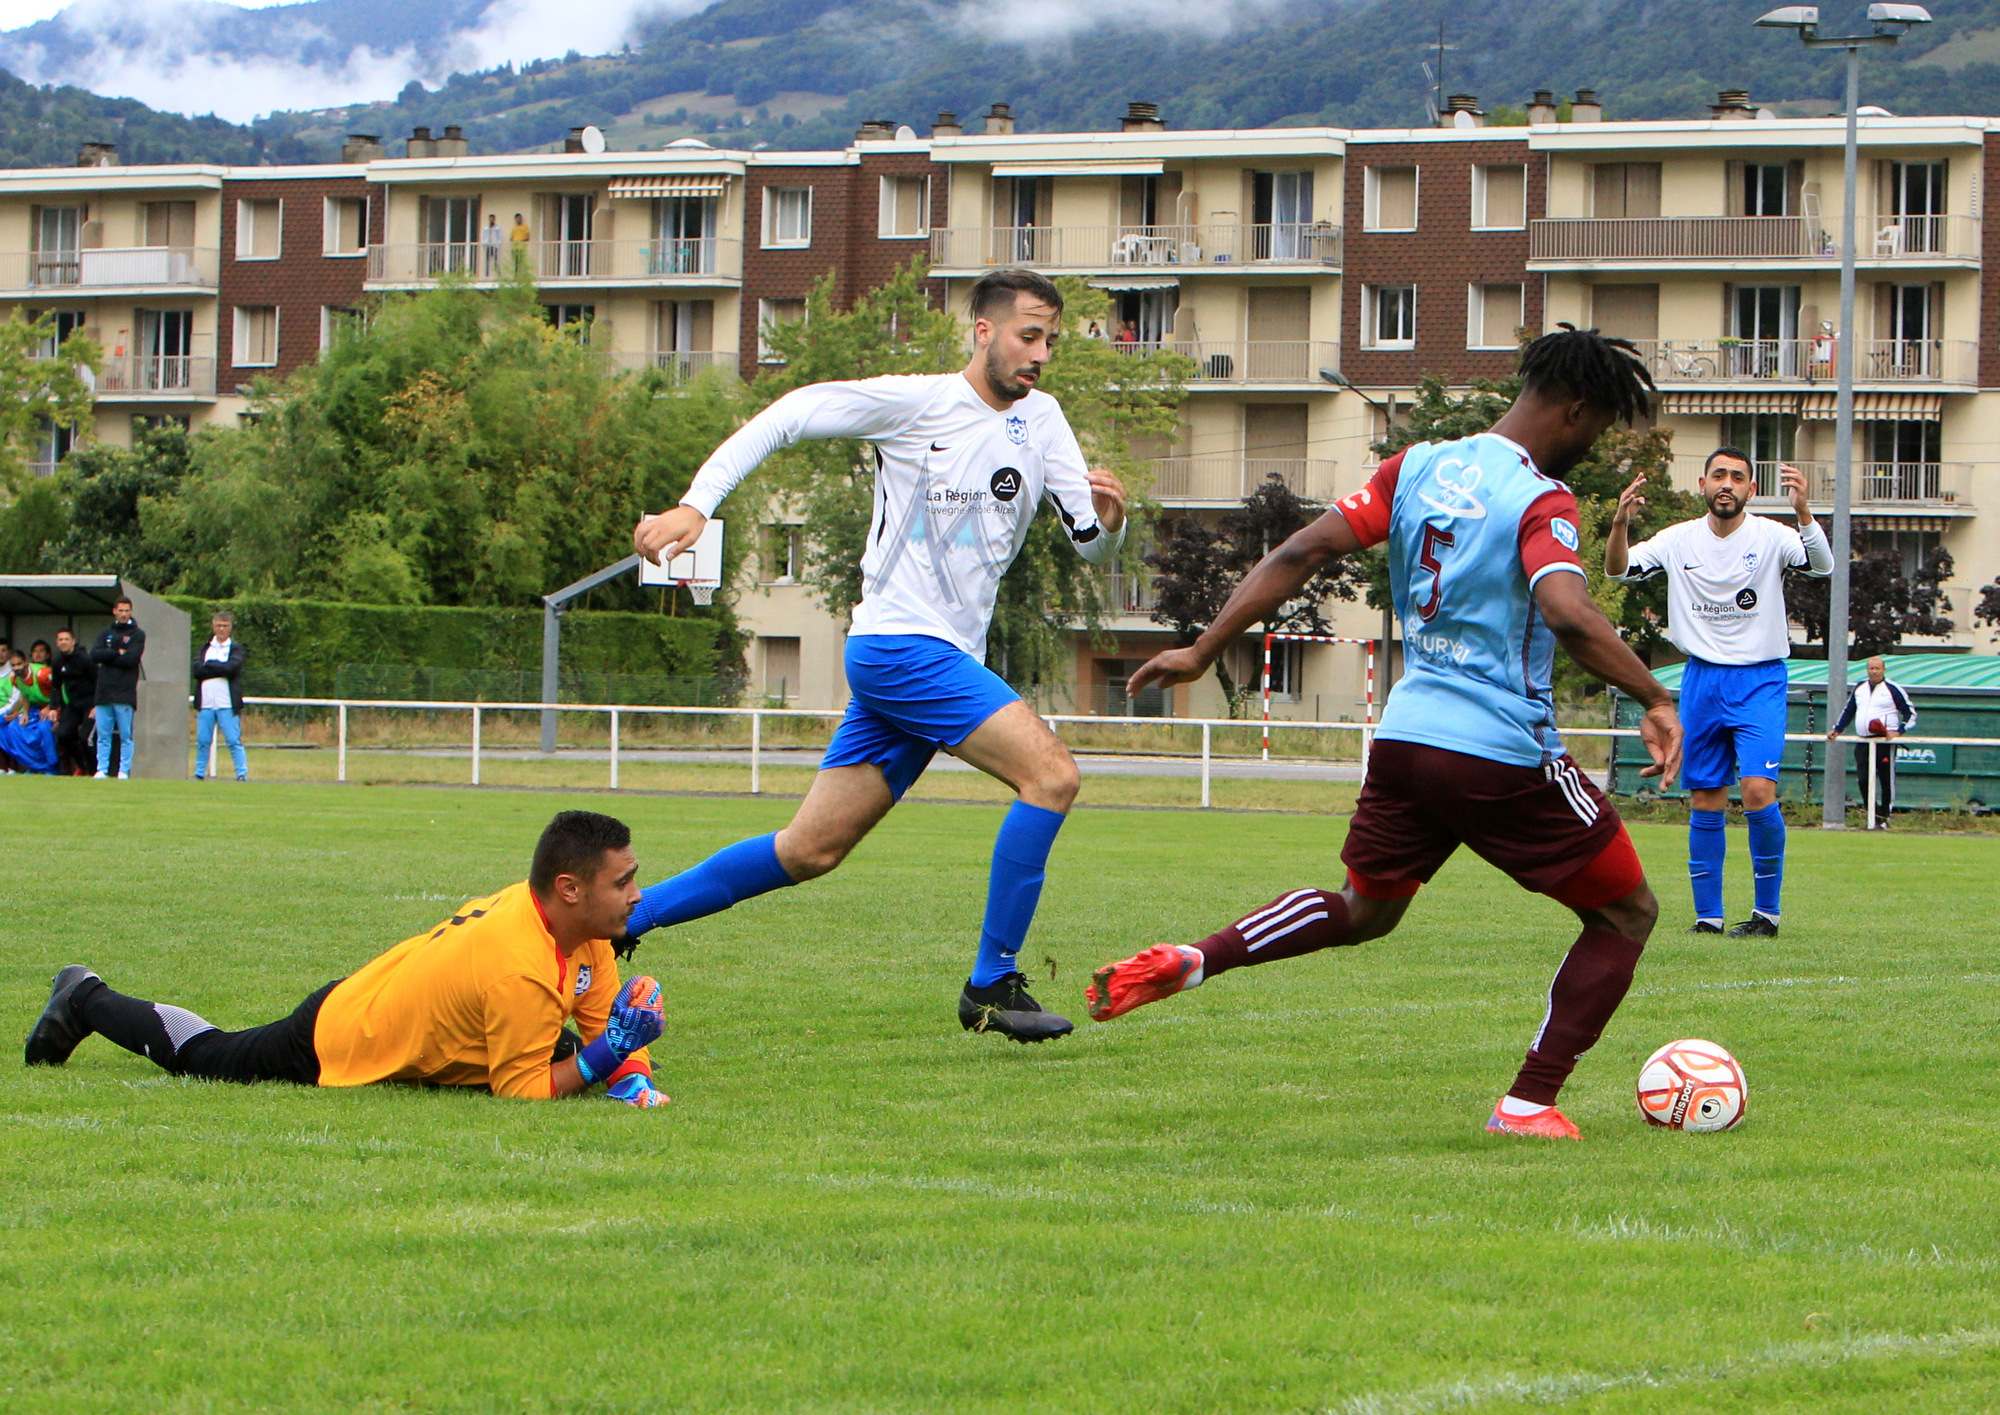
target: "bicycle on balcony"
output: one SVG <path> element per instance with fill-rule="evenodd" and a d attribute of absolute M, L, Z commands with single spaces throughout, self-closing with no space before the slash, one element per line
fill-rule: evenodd
<path fill-rule="evenodd" d="M 1652 358 L 1650 370 L 1656 381 L 1714 379 L 1719 372 L 1717 364 L 1712 357 L 1697 350 L 1679 349 L 1669 346 L 1661 348 Z"/>

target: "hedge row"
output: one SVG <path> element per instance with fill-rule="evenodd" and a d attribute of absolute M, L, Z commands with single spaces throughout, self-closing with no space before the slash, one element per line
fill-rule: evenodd
<path fill-rule="evenodd" d="M 457 669 L 540 670 L 542 619 L 540 610 L 383 606 L 273 599 L 210 600 L 172 595 L 168 601 L 190 614 L 193 652 L 198 659 L 210 638 L 210 619 L 216 610 L 228 608 L 253 664 L 302 673 L 306 696 L 331 696 L 336 690 L 336 676 L 343 664 L 404 665 Z M 568 673 L 581 672 L 706 677 L 735 671 L 741 657 L 723 620 L 625 612 L 574 610 L 563 615 L 561 667 Z"/>

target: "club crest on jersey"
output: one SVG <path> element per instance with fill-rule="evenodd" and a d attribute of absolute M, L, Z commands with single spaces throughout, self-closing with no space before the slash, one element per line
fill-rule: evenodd
<path fill-rule="evenodd" d="M 1550 527 L 1554 538 L 1565 548 L 1573 552 L 1577 550 L 1579 542 L 1577 529 L 1569 520 L 1561 518 L 1551 518 Z"/>
<path fill-rule="evenodd" d="M 574 988 L 574 996 L 582 996 L 590 989 L 592 978 L 592 966 L 586 964 L 579 967 Z"/>
<path fill-rule="evenodd" d="M 1746 574 L 1755 572 L 1759 562 L 1759 554 L 1755 549 L 1744 552 L 1742 559 L 1743 570 Z"/>
<path fill-rule="evenodd" d="M 1028 439 L 1028 431 L 1025 419 L 1017 415 L 1009 415 L 1005 421 L 1005 430 L 1009 441 L 1016 446 L 1026 446 Z"/>
<path fill-rule="evenodd" d="M 1482 469 L 1453 458 L 1440 464 L 1432 474 L 1439 496 L 1427 491 L 1419 492 L 1420 499 L 1437 511 L 1447 516 L 1477 519 L 1486 517 L 1486 507 L 1473 492 L 1482 479 Z"/>

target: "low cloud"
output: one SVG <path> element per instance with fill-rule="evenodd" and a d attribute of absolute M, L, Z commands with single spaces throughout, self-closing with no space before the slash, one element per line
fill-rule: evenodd
<path fill-rule="evenodd" d="M 1116 26 L 1215 36 L 1230 32 L 1240 22 L 1260 22 L 1285 6 L 1288 0 L 1092 0 L 1088 5 L 1072 0 L 1015 0 L 1004 11 L 1004 37 L 1010 39 L 1040 39 L 1063 38 L 1088 29 Z M 995 10 L 974 0 L 965 0 L 955 12 L 959 24 L 994 38 Z"/>

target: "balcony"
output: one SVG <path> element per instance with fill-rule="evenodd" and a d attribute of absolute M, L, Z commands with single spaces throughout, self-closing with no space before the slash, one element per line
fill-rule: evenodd
<path fill-rule="evenodd" d="M 1530 268 L 1581 268 L 1643 266 L 1664 263 L 1733 267 L 1744 262 L 1838 267 L 1840 255 L 1837 240 L 1820 217 L 1735 217 L 1707 216 L 1610 219 L 1554 218 L 1530 222 Z M 1966 215 L 1865 218 L 1858 227 L 1861 243 L 1857 258 L 1862 265 L 1910 266 L 1979 262 L 1981 234 L 1979 220 Z"/>
<path fill-rule="evenodd" d="M 1268 480 L 1278 479 L 1300 497 L 1319 502 L 1331 501 L 1337 493 L 1334 483 L 1335 461 L 1328 459 L 1249 458 L 1234 453 L 1166 458 L 1152 460 L 1153 480 L 1146 492 L 1158 502 L 1181 506 L 1234 506 Z"/>
<path fill-rule="evenodd" d="M 1224 224 L 1180 226 L 1034 226 L 938 229 L 931 232 L 931 261 L 940 274 L 982 270 L 997 266 L 1030 266 L 1050 269 L 1116 271 L 1138 266 L 1168 270 L 1229 269 L 1283 265 L 1338 269 L 1342 259 L 1342 230 L 1328 223 Z"/>
<path fill-rule="evenodd" d="M 1145 570 L 1135 574 L 1114 572 L 1106 576 L 1103 593 L 1107 607 L 1120 616 L 1149 616 L 1157 602 L 1153 571 Z"/>
<path fill-rule="evenodd" d="M 1191 386 L 1307 385 L 1324 390 L 1328 385 L 1319 372 L 1339 370 L 1339 345 L 1331 341 L 1171 341 L 1113 344 L 1120 353 L 1174 352 L 1194 360 L 1196 367 L 1188 381 Z"/>
<path fill-rule="evenodd" d="M 721 369 L 734 376 L 739 366 L 739 354 L 732 350 L 673 350 L 637 352 L 620 351 L 608 355 L 615 364 L 634 371 L 660 370 L 676 381 L 687 380 L 708 369 Z"/>
<path fill-rule="evenodd" d="M 160 246 L 0 253 L 0 290 L 36 292 L 60 288 L 84 293 L 196 289 L 213 289 L 218 283 L 219 258 L 216 249 Z"/>
<path fill-rule="evenodd" d="M 1656 383 L 1662 388 L 1787 385 L 1831 388 L 1836 376 L 1837 341 L 1830 337 L 1783 340 L 1657 340 L 1635 341 Z M 1855 376 L 1857 383 L 1877 385 L 1976 385 L 1979 354 L 1975 340 L 1857 340 Z"/>
<path fill-rule="evenodd" d="M 391 286 L 422 286 L 453 275 L 475 283 L 495 283 L 523 272 L 542 285 L 585 284 L 718 284 L 740 280 L 742 242 L 734 238 L 645 239 L 637 240 L 532 241 L 490 252 L 477 241 L 378 245 L 367 248 L 367 282 Z"/>
<path fill-rule="evenodd" d="M 1970 491 L 1974 465 L 1969 463 L 1868 461 L 1855 460 L 1852 470 L 1854 481 L 1852 503 L 1856 510 L 1918 510 L 1931 515 L 1971 515 Z M 1834 501 L 1835 469 L 1832 461 L 1792 461 L 1806 477 L 1809 503 L 1820 509 L 1830 509 Z M 1759 462 L 1754 464 L 1755 486 L 1752 509 L 1765 510 L 1788 504 L 1779 484 L 1779 462 Z M 1673 459 L 1672 476 L 1677 489 L 1696 491 L 1705 459 L 1679 455 Z"/>
<path fill-rule="evenodd" d="M 95 391 L 98 401 L 182 401 L 214 398 L 216 391 L 216 360 L 213 356 L 165 355 L 151 356 L 106 357 L 96 376 Z"/>

